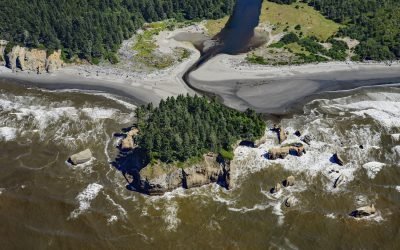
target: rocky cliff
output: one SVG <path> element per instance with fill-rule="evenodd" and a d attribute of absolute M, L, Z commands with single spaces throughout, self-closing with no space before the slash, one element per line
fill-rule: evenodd
<path fill-rule="evenodd" d="M 7 45 L 7 41 L 3 40 L 0 40 L 0 66 L 6 65 L 5 64 L 5 58 L 4 53 L 6 45 Z"/>
<path fill-rule="evenodd" d="M 11 51 L 6 55 L 5 54 L 4 58 L 6 62 L 6 66 L 13 70 L 13 72 L 18 70 L 27 71 L 31 71 L 35 72 L 39 74 L 45 72 L 51 73 L 58 69 L 60 69 L 64 64 L 61 58 L 61 50 L 55 51 L 48 56 L 46 50 L 36 49 L 30 49 L 23 47 L 17 45 L 13 47 Z M 4 48 L 3 53 L 4 55 Z"/>
<path fill-rule="evenodd" d="M 216 183 L 228 189 L 231 185 L 230 180 L 230 163 L 215 155 L 206 155 L 201 163 L 195 164 L 193 166 L 185 168 L 178 168 L 174 166 L 164 166 L 158 165 L 152 166 L 148 166 L 142 169 L 137 175 L 132 177 L 131 188 L 143 193 L 151 195 L 160 195 L 178 188 L 183 188 L 187 189 L 191 188 L 198 187 L 212 183 Z"/>

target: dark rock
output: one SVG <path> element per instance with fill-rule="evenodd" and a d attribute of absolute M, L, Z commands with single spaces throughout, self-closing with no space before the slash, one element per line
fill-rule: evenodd
<path fill-rule="evenodd" d="M 293 134 L 296 135 L 298 137 L 302 136 L 301 135 L 301 132 L 299 131 L 297 131 Z"/>
<path fill-rule="evenodd" d="M 350 217 L 351 216 L 355 217 L 360 218 L 364 217 L 369 216 L 376 213 L 376 210 L 373 204 L 372 205 L 359 208 L 358 208 L 350 213 Z"/>
<path fill-rule="evenodd" d="M 331 158 L 331 160 L 332 162 L 337 164 L 341 166 L 345 165 L 344 164 L 344 161 L 338 153 L 335 153 Z"/>

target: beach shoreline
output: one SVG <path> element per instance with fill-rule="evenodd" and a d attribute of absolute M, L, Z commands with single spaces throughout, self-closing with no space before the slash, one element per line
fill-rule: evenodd
<path fill-rule="evenodd" d="M 400 62 L 395 62 L 390 65 L 383 63 L 334 62 L 288 66 L 269 66 L 249 64 L 245 62 L 245 55 L 231 55 L 221 54 L 212 58 L 190 74 L 188 79 L 194 88 L 219 97 L 224 104 L 234 109 L 241 110 L 251 108 L 261 113 L 274 114 L 286 114 L 294 110 L 294 106 L 298 106 L 322 96 L 327 97 L 329 92 L 345 91 L 364 87 L 379 86 L 389 84 L 393 85 L 400 83 Z M 191 44 L 173 39 L 181 30 L 162 33 L 158 42 L 163 43 L 162 48 L 181 46 L 191 51 L 191 56 L 182 62 L 167 69 L 153 72 L 148 74 L 140 72 L 129 72 L 105 66 L 85 65 L 68 66 L 51 74 L 36 74 L 32 72 L 13 72 L 4 66 L 0 66 L 0 79 L 19 82 L 41 88 L 53 89 L 72 89 L 102 91 L 131 99 L 137 104 L 153 103 L 157 105 L 161 99 L 182 94 L 193 95 L 197 92 L 185 83 L 183 76 L 191 66 L 195 64 L 200 57 L 200 52 Z M 303 110 L 296 107 L 297 111 Z M 183 32 L 191 32 L 190 29 Z"/>

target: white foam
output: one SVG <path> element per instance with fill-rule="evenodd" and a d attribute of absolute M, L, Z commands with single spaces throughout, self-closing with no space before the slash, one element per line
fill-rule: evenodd
<path fill-rule="evenodd" d="M 110 201 L 111 204 L 115 207 L 116 207 L 119 212 L 120 215 L 125 219 L 127 219 L 128 215 L 127 211 L 120 205 L 121 204 L 116 203 L 107 193 L 106 198 L 109 202 Z"/>
<path fill-rule="evenodd" d="M 336 215 L 333 213 L 328 213 L 330 214 L 326 214 L 325 217 L 333 219 L 336 219 Z"/>
<path fill-rule="evenodd" d="M 17 136 L 17 130 L 16 128 L 8 127 L 0 127 L 0 140 L 9 141 L 15 140 Z"/>
<path fill-rule="evenodd" d="M 87 186 L 82 192 L 77 195 L 76 199 L 79 203 L 79 207 L 73 211 L 71 213 L 68 219 L 74 219 L 89 209 L 92 201 L 93 200 L 98 196 L 99 192 L 103 189 L 102 185 L 96 183 L 92 183 Z"/>
<path fill-rule="evenodd" d="M 164 209 L 164 212 L 162 216 L 164 220 L 167 225 L 166 229 L 169 231 L 176 231 L 178 227 L 178 226 L 181 222 L 177 215 L 179 210 L 178 203 L 176 202 L 172 202 L 166 205 L 168 206 Z"/>
<path fill-rule="evenodd" d="M 118 111 L 115 109 L 107 109 L 95 107 L 93 108 L 83 108 L 82 111 L 89 117 L 94 120 L 105 119 L 109 119 L 114 118 L 115 115 Z"/>
<path fill-rule="evenodd" d="M 392 134 L 391 136 L 393 140 L 398 141 L 400 141 L 400 134 Z"/>
<path fill-rule="evenodd" d="M 115 215 L 110 216 L 107 220 L 107 222 L 110 226 L 110 224 L 113 224 L 118 221 L 118 217 Z"/>
<path fill-rule="evenodd" d="M 400 191 L 400 186 L 396 186 L 395 190 L 396 189 L 399 193 Z"/>
<path fill-rule="evenodd" d="M 381 170 L 385 165 L 384 163 L 376 162 L 370 162 L 363 165 L 363 168 L 367 170 L 367 174 L 370 179 L 374 179 L 376 176 Z"/>

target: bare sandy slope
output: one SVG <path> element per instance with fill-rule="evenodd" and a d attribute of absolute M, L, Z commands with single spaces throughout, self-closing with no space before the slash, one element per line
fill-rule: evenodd
<path fill-rule="evenodd" d="M 296 66 L 287 66 L 279 67 L 247 65 L 242 63 L 244 56 L 219 55 L 209 61 L 190 75 L 190 81 L 196 88 L 216 94 L 223 98 L 225 104 L 236 109 L 243 110 L 250 107 L 259 112 L 280 114 L 288 112 L 295 106 L 311 100 L 317 98 L 319 94 L 323 94 L 327 92 L 348 90 L 361 87 L 400 83 L 400 63 L 395 63 L 390 66 L 378 63 L 368 64 L 337 62 Z"/>

